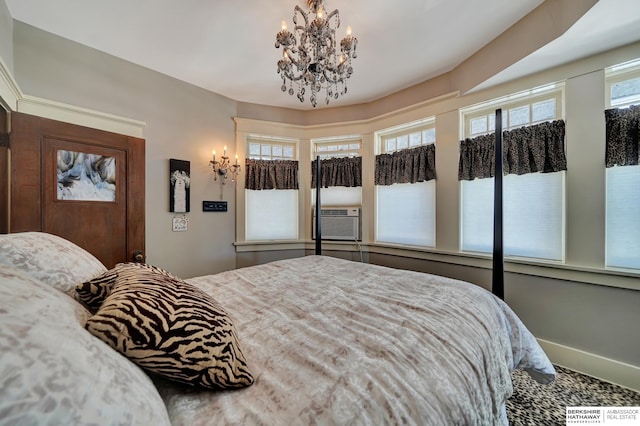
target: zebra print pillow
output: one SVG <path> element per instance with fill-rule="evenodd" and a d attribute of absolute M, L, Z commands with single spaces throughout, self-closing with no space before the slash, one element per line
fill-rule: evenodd
<path fill-rule="evenodd" d="M 118 272 L 119 268 L 137 268 L 149 270 L 155 273 L 167 276 L 176 279 L 180 279 L 164 269 L 155 266 L 142 263 L 119 263 L 113 269 L 109 270 L 98 276 L 86 282 L 79 284 L 76 288 L 74 298 L 86 306 L 90 311 L 95 312 L 98 310 L 103 302 L 109 295 L 118 277 Z"/>
<path fill-rule="evenodd" d="M 122 264 L 117 267 L 117 278 L 111 290 L 96 315 L 92 316 L 86 323 L 87 330 L 146 370 L 183 383 L 215 389 L 224 389 L 244 387 L 253 384 L 253 378 L 240 347 L 234 325 L 221 306 L 205 292 L 175 277 L 164 275 L 148 268 L 141 268 L 132 264 Z"/>
<path fill-rule="evenodd" d="M 92 312 L 96 312 L 109 294 L 111 289 L 115 283 L 118 276 L 117 269 L 114 268 L 93 279 L 78 285 L 75 290 L 74 298 L 82 303 Z"/>

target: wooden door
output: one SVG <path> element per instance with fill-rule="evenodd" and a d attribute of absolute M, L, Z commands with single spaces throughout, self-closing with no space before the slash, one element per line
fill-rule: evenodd
<path fill-rule="evenodd" d="M 8 145 L 9 141 L 8 128 L 8 114 L 0 101 L 0 234 L 8 232 L 8 207 L 9 203 L 8 194 L 9 189 L 8 170 Z"/>
<path fill-rule="evenodd" d="M 136 252 L 144 253 L 145 231 L 145 140 L 19 113 L 11 113 L 11 195 L 10 232 L 33 231 L 43 231 L 61 236 L 84 248 L 98 258 L 109 268 L 119 262 L 132 261 Z"/>

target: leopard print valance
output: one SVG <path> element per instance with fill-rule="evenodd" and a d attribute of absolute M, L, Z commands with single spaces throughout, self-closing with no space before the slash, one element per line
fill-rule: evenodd
<path fill-rule="evenodd" d="M 375 185 L 391 185 L 397 183 L 414 183 L 427 181 L 436 179 L 435 158 L 435 144 L 429 144 L 410 149 L 406 149 L 394 152 L 390 154 L 381 154 L 376 156 L 375 173 Z"/>
<path fill-rule="evenodd" d="M 565 136 L 565 124 L 563 120 L 551 121 L 503 132 L 503 160 L 504 174 L 515 174 L 519 175 L 538 172 L 546 173 L 567 170 L 566 159 L 564 144 Z M 478 178 L 490 178 L 494 176 L 495 162 L 494 156 L 495 146 L 495 133 L 474 137 L 460 141 L 459 180 L 472 180 Z"/>
<path fill-rule="evenodd" d="M 245 164 L 246 168 L 245 189 L 254 190 L 263 190 L 278 189 L 283 190 L 292 189 L 296 190 L 299 189 L 298 170 L 298 161 L 286 160 L 252 160 L 248 159 Z"/>
<path fill-rule="evenodd" d="M 621 108 L 605 110 L 606 130 L 606 167 L 634 165 L 640 164 L 640 105 L 636 105 L 628 108 Z"/>
<path fill-rule="evenodd" d="M 321 159 L 321 187 L 325 188 L 338 186 L 347 187 L 362 187 L 362 157 L 349 157 Z M 317 188 L 317 164 L 314 160 L 311 165 L 312 180 L 311 181 L 311 188 Z"/>

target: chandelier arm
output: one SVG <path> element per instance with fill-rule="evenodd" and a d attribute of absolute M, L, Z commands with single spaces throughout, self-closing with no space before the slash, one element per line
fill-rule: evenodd
<path fill-rule="evenodd" d="M 339 28 L 340 24 L 339 11 L 336 9 L 327 15 L 326 20 L 326 21 L 328 25 L 330 21 L 334 16 L 337 20 L 337 23 L 336 28 Z"/>
<path fill-rule="evenodd" d="M 296 76 L 293 74 L 284 72 L 283 74 L 290 80 L 296 82 L 302 80 L 304 77 L 304 75 L 302 74 L 298 76 Z"/>
<path fill-rule="evenodd" d="M 339 75 L 340 76 L 334 79 L 329 74 L 328 76 L 328 72 L 325 68 L 325 70 L 323 73 L 323 75 L 327 82 L 331 84 L 335 84 L 344 82 L 349 77 L 347 77 L 336 71 L 330 70 L 328 71 L 331 73 Z"/>
<path fill-rule="evenodd" d="M 293 22 L 296 23 L 296 14 L 299 13 L 301 13 L 300 14 L 304 20 L 305 24 L 303 28 L 309 25 L 307 24 L 309 23 L 307 13 L 302 9 L 301 9 L 299 5 L 296 5 L 294 9 L 294 11 Z M 296 26 L 296 30 L 298 27 L 299 26 Z"/>

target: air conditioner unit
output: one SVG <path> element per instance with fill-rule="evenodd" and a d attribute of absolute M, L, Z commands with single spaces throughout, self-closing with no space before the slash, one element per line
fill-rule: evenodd
<path fill-rule="evenodd" d="M 321 238 L 324 240 L 344 240 L 348 241 L 361 240 L 360 207 L 326 207 L 321 209 Z M 313 209 L 313 229 L 312 233 L 313 239 L 316 239 L 316 223 L 315 218 L 317 210 Z"/>

